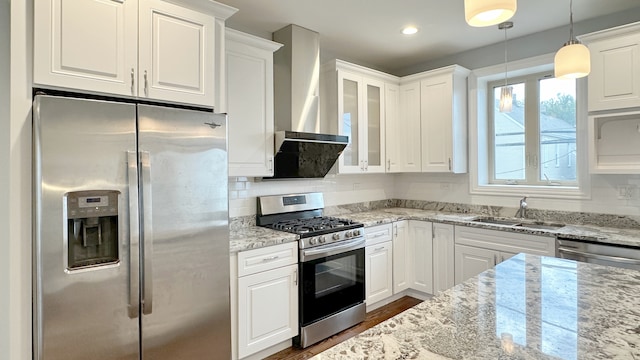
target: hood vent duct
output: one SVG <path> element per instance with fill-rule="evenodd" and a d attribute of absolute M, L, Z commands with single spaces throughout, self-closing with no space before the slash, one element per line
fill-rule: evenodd
<path fill-rule="evenodd" d="M 327 174 L 348 143 L 348 137 L 320 133 L 321 128 L 319 112 L 319 80 L 320 68 L 319 33 L 291 24 L 273 33 L 273 40 L 284 45 L 274 55 L 274 98 L 275 142 L 274 177 L 264 179 L 321 178 Z"/>

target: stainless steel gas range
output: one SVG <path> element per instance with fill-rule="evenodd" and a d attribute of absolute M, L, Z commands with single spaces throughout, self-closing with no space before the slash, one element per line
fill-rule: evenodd
<path fill-rule="evenodd" d="M 302 194 L 267 196 L 258 198 L 257 225 L 300 235 L 299 246 L 299 272 L 300 276 L 299 297 L 299 310 L 300 328 L 299 335 L 293 340 L 296 345 L 304 348 L 363 321 L 365 317 L 365 242 L 363 225 L 346 219 L 323 216 L 324 202 L 322 193 L 308 193 Z"/>

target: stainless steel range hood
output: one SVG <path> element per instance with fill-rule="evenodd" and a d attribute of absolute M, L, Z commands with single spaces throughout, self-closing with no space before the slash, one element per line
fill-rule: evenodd
<path fill-rule="evenodd" d="M 319 70 L 320 66 L 319 47 L 319 33 L 291 24 L 273 33 L 273 40 L 284 45 L 274 55 L 274 93 L 275 143 L 274 176 L 267 179 L 308 178 L 322 178 L 327 174 L 348 143 L 348 136 L 320 134 L 321 127 L 319 112 Z"/>

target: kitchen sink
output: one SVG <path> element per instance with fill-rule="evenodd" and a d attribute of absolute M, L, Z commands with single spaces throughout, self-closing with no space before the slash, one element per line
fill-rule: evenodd
<path fill-rule="evenodd" d="M 518 220 L 504 219 L 500 218 L 486 217 L 482 217 L 472 220 L 475 222 L 479 222 L 483 223 L 494 224 L 512 226 L 516 226 L 521 225 L 522 222 Z"/>
<path fill-rule="evenodd" d="M 553 230 L 561 228 L 565 226 L 564 224 L 538 221 L 533 221 L 525 219 L 510 219 L 506 218 L 484 217 L 480 217 L 473 220 L 475 222 L 479 222 L 483 223 L 501 225 L 526 228 L 546 230 Z"/>

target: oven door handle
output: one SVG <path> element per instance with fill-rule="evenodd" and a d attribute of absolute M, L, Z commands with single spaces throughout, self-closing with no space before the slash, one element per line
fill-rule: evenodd
<path fill-rule="evenodd" d="M 312 260 L 345 252 L 358 249 L 363 248 L 365 243 L 365 238 L 361 237 L 353 240 L 342 242 L 338 245 L 331 244 L 306 250 L 301 250 L 301 262 Z"/>
<path fill-rule="evenodd" d="M 621 257 L 601 255 L 572 250 L 565 248 L 558 248 L 559 253 L 562 253 L 579 256 L 592 259 L 603 260 L 611 262 L 615 262 L 634 265 L 640 265 L 640 260 L 630 259 Z"/>

